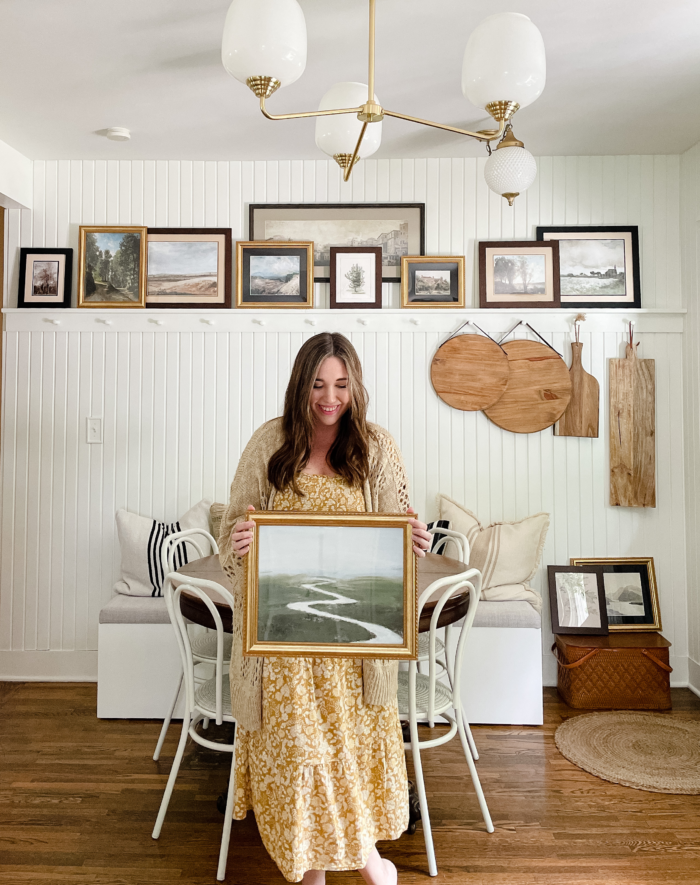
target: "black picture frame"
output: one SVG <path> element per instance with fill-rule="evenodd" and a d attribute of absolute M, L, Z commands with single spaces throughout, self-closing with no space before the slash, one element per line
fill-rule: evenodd
<path fill-rule="evenodd" d="M 359 246 L 357 247 L 330 247 L 330 266 L 331 270 L 330 283 L 330 309 L 382 309 L 382 247 L 371 247 Z M 349 301 L 338 292 L 338 257 L 341 255 L 373 256 L 374 299 L 370 301 Z"/>
<path fill-rule="evenodd" d="M 317 244 L 314 255 L 314 282 L 330 282 L 330 246 L 338 247 L 364 245 L 375 246 L 377 242 L 358 243 L 356 235 L 349 231 L 346 237 L 337 242 L 326 242 L 312 226 L 317 222 L 335 222 L 341 225 L 343 221 L 354 221 L 391 220 L 407 225 L 405 244 L 402 236 L 390 237 L 391 232 L 396 233 L 396 229 L 386 231 L 386 238 L 381 244 L 385 260 L 390 252 L 390 265 L 383 261 L 382 282 L 401 283 L 400 258 L 405 255 L 425 255 L 425 203 L 407 203 L 311 203 L 249 204 L 249 241 L 267 242 L 265 227 L 267 221 L 282 221 L 293 222 L 298 225 L 289 241 L 310 240 Z M 276 236 L 276 242 L 284 239 Z"/>
<path fill-rule="evenodd" d="M 641 289 L 638 226 L 620 225 L 586 226 L 553 226 L 537 226 L 535 238 L 539 241 L 559 240 L 560 290 L 560 308 L 573 309 L 617 308 L 622 309 L 641 308 Z M 565 291 L 572 287 L 567 281 L 577 277 L 566 269 L 573 266 L 571 262 L 574 258 L 562 244 L 572 240 L 590 241 L 603 240 L 607 241 L 621 238 L 624 242 L 624 259 L 625 265 L 624 278 L 625 294 L 614 293 L 610 294 L 601 293 L 597 294 L 572 293 Z M 599 272 L 600 276 L 596 277 L 594 272 L 587 276 L 586 280 L 606 279 L 605 274 L 614 271 L 607 279 L 619 278 L 619 273 L 615 265 Z M 614 238 L 609 234 L 618 234 Z"/>
<path fill-rule="evenodd" d="M 146 267 L 146 308 L 151 309 L 230 309 L 232 302 L 232 228 L 148 228 L 147 237 L 147 255 L 152 236 L 184 236 L 195 237 L 210 236 L 222 241 L 224 246 L 224 253 L 221 263 L 224 278 L 220 284 L 217 278 L 218 297 L 224 299 L 215 303 L 211 302 L 205 303 L 198 301 L 171 300 L 155 301 L 149 298 L 148 261 Z"/>
<path fill-rule="evenodd" d="M 73 248 L 21 247 L 20 252 L 19 284 L 18 293 L 18 308 L 41 309 L 70 308 L 71 300 L 73 261 Z M 37 263 L 55 263 L 47 260 L 48 256 L 56 256 L 56 280 L 58 290 L 56 296 L 41 294 L 28 293 L 27 288 L 30 282 L 27 277 L 27 271 L 30 264 L 32 265 L 32 281 L 34 274 L 34 262 L 31 256 L 43 256 Z M 61 282 L 63 283 L 61 292 Z"/>
<path fill-rule="evenodd" d="M 548 576 L 552 633 L 557 634 L 582 635 L 608 635 L 609 632 L 602 567 L 593 565 L 579 566 L 550 566 L 548 568 Z M 596 584 L 596 591 L 595 598 L 591 600 L 591 589 L 589 585 L 585 592 L 587 602 L 597 602 L 598 611 L 595 620 L 599 622 L 584 627 L 585 621 L 578 623 L 571 623 L 577 613 L 570 608 L 567 613 L 565 606 L 568 601 L 563 594 L 559 592 L 557 576 L 563 574 L 586 575 L 594 575 Z M 581 618 L 586 614 L 587 606 L 578 613 Z"/>

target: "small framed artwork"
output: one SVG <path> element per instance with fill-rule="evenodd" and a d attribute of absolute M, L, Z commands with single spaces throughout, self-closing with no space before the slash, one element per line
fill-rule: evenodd
<path fill-rule="evenodd" d="M 602 568 L 608 624 L 611 632 L 660 631 L 662 627 L 653 557 L 643 558 L 571 558 L 571 565 L 592 565 Z"/>
<path fill-rule="evenodd" d="M 510 241 L 500 242 L 487 241 L 479 243 L 479 308 L 558 308 L 560 304 L 559 259 L 557 242 Z"/>
<path fill-rule="evenodd" d="M 434 257 L 422 257 L 413 256 L 401 258 L 401 307 L 438 308 L 461 308 L 465 307 L 464 284 L 464 270 L 465 260 L 463 256 Z"/>
<path fill-rule="evenodd" d="M 366 309 L 381 308 L 382 298 L 382 247 L 330 247 L 330 305 L 332 309 L 353 308 Z"/>
<path fill-rule="evenodd" d="M 236 242 L 236 306 L 242 308 L 313 308 L 313 242 L 294 242 L 270 244 L 257 242 Z"/>
<path fill-rule="evenodd" d="M 548 566 L 548 571 L 552 633 L 557 634 L 576 634 L 607 635 L 609 631 L 605 600 L 602 567 L 593 565 Z"/>
<path fill-rule="evenodd" d="M 20 248 L 20 260 L 18 308 L 70 308 L 73 249 L 67 248 Z"/>
<path fill-rule="evenodd" d="M 91 308 L 144 308 L 146 298 L 147 228 L 139 226 L 79 226 L 78 307 Z"/>
<path fill-rule="evenodd" d="M 149 228 L 147 236 L 147 283 L 146 304 L 148 308 L 207 308 L 231 308 L 232 267 L 232 239 L 231 230 L 226 228 Z"/>
<path fill-rule="evenodd" d="M 425 203 L 344 203 L 338 204 L 322 203 L 318 204 L 251 204 L 249 208 L 249 238 L 253 241 L 312 241 L 314 245 L 314 277 L 316 282 L 331 282 L 330 251 L 332 247 L 380 247 L 382 251 L 382 278 L 384 282 L 399 282 L 401 278 L 401 257 L 408 255 L 423 255 L 425 238 Z"/>
<path fill-rule="evenodd" d="M 301 513 L 262 511 L 246 515 L 255 525 L 253 541 L 245 560 L 244 653 L 250 655 L 332 656 L 413 660 L 417 652 L 417 596 L 415 559 L 408 516 L 396 514 Z"/>
<path fill-rule="evenodd" d="M 574 308 L 641 308 L 639 241 L 637 226 L 606 226 L 548 227 L 538 226 L 536 230 L 537 240 L 559 241 L 559 259 L 561 307 Z"/>

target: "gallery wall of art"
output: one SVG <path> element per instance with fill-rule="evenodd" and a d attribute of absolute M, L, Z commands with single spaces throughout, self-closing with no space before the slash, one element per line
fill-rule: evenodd
<path fill-rule="evenodd" d="M 519 435 L 498 429 L 480 412 L 457 412 L 438 399 L 429 382 L 432 353 L 461 321 L 453 311 L 413 313 L 399 308 L 399 284 L 383 284 L 383 309 L 361 317 L 341 312 L 220 312 L 213 326 L 195 311 L 111 312 L 107 326 L 105 312 L 64 311 L 58 327 L 38 310 L 6 314 L 5 393 L 2 426 L 3 539 L 0 593 L 0 675 L 95 678 L 97 615 L 119 573 L 119 549 L 113 517 L 118 507 L 172 521 L 202 497 L 224 501 L 239 454 L 256 426 L 279 413 L 290 362 L 304 337 L 326 328 L 350 334 L 365 364 L 373 418 L 394 433 L 406 457 L 415 508 L 431 517 L 437 492 L 446 493 L 476 512 L 482 521 L 515 520 L 543 510 L 553 514 L 542 566 L 577 556 L 649 555 L 655 557 L 665 634 L 671 641 L 675 683 L 687 682 L 687 613 L 682 389 L 683 325 L 680 273 L 680 160 L 679 156 L 539 158 L 539 178 L 512 210 L 485 187 L 479 159 L 371 161 L 361 164 L 346 188 L 333 165 L 324 161 L 246 163 L 45 161 L 34 163 L 34 210 L 9 212 L 6 237 L 10 302 L 16 299 L 18 246 L 76 246 L 80 224 L 142 224 L 152 227 L 232 227 L 234 240 L 245 238 L 249 202 L 426 202 L 426 253 L 465 255 L 467 286 L 465 320 L 477 303 L 477 240 L 533 239 L 537 224 L 637 224 L 641 235 L 642 307 L 654 312 L 637 315 L 640 355 L 657 360 L 657 508 L 610 508 L 606 402 L 608 358 L 624 355 L 625 319 L 620 311 L 589 318 L 583 328 L 584 364 L 601 384 L 601 430 L 599 439 L 555 438 L 551 430 Z M 536 328 L 569 362 L 573 311 L 540 311 Z M 496 311 L 480 316 L 484 328 L 493 334 L 508 331 L 518 311 Z M 85 423 L 90 416 L 103 416 L 103 444 L 87 445 Z M 555 682 L 549 628 L 542 631 L 546 683 Z M 315 284 L 317 307 L 328 308 L 328 284 Z M 545 570 L 533 582 L 546 597 Z"/>

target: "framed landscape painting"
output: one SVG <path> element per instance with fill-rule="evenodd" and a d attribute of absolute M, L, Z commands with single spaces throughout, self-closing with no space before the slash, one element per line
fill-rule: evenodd
<path fill-rule="evenodd" d="M 171 229 L 161 228 L 148 228 L 148 248 L 147 283 L 146 305 L 150 308 L 231 308 L 232 267 L 232 238 L 230 229 L 222 228 Z"/>
<path fill-rule="evenodd" d="M 382 282 L 399 282 L 401 278 L 401 257 L 408 255 L 423 255 L 425 250 L 425 203 L 345 203 L 341 204 L 251 204 L 249 210 L 249 239 L 257 241 L 314 241 L 314 278 L 318 283 L 331 281 L 330 262 L 330 247 L 380 247 L 382 251 Z"/>
<path fill-rule="evenodd" d="M 18 308 L 70 308 L 73 250 L 69 248 L 20 248 L 20 260 Z"/>
<path fill-rule="evenodd" d="M 359 247 L 331 247 L 330 254 L 331 281 L 330 286 L 330 308 L 335 309 L 382 309 L 382 251 L 380 247 Z"/>
<path fill-rule="evenodd" d="M 507 241 L 502 242 L 482 241 L 479 245 L 479 308 L 556 308 L 560 306 L 559 250 L 557 242 Z"/>
<path fill-rule="evenodd" d="M 146 299 L 146 248 L 147 228 L 132 226 L 79 226 L 78 307 L 91 308 L 144 308 Z"/>
<path fill-rule="evenodd" d="M 463 256 L 429 257 L 410 256 L 401 258 L 401 307 L 436 308 L 461 308 L 465 307 L 464 282 L 464 270 L 465 260 Z"/>
<path fill-rule="evenodd" d="M 395 514 L 332 514 L 264 511 L 247 514 L 247 518 L 255 523 L 254 538 L 245 560 L 246 588 L 244 607 L 244 653 L 251 655 L 332 656 L 413 660 L 417 651 L 417 599 L 415 558 L 412 548 L 410 516 Z"/>
<path fill-rule="evenodd" d="M 637 226 L 607 226 L 547 227 L 537 226 L 536 237 L 539 242 L 557 240 L 559 244 L 559 260 L 561 307 L 580 308 L 641 308 L 639 241 Z"/>
<path fill-rule="evenodd" d="M 662 626 L 653 557 L 633 558 L 579 558 L 571 558 L 572 565 L 588 566 L 592 565 L 602 569 L 606 606 L 610 632 L 660 631 Z"/>
<path fill-rule="evenodd" d="M 313 308 L 313 242 L 296 242 L 271 244 L 252 242 L 236 242 L 236 306 L 242 308 Z"/>

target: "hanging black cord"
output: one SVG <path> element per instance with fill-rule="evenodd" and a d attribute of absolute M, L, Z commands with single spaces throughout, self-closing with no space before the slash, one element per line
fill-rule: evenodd
<path fill-rule="evenodd" d="M 500 339 L 499 344 L 505 340 L 511 333 L 521 325 L 527 326 L 545 345 L 551 349 L 562 359 L 562 355 L 548 342 L 528 323 L 520 320 Z"/>

